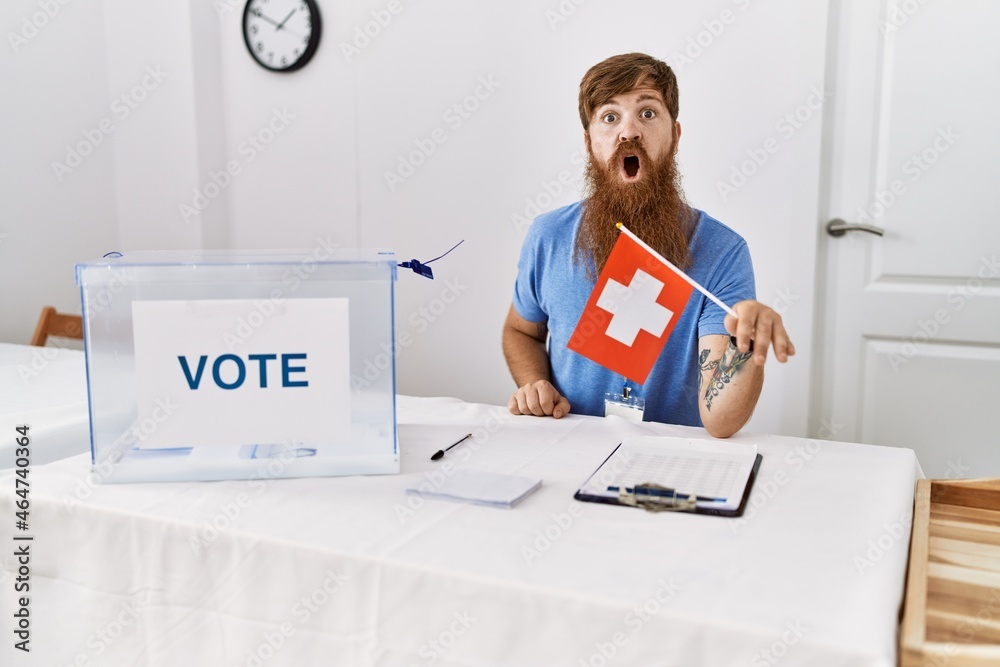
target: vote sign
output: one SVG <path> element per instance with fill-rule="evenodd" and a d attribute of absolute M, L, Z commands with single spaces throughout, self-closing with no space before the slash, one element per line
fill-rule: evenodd
<path fill-rule="evenodd" d="M 349 321 L 348 298 L 316 298 L 312 299 L 245 300 L 136 301 L 132 304 L 138 422 L 135 432 L 141 448 L 183 447 L 280 443 L 330 444 L 350 438 L 351 419 Z"/>

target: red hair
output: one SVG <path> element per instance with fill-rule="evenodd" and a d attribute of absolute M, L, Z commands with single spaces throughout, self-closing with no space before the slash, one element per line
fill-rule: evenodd
<path fill-rule="evenodd" d="M 596 109 L 605 104 L 618 95 L 629 92 L 642 84 L 647 84 L 659 91 L 662 95 L 672 119 L 676 122 L 679 111 L 679 93 L 674 72 L 666 63 L 642 53 L 631 53 L 611 57 L 591 67 L 580 82 L 579 109 L 581 121 L 585 130 L 589 129 L 590 121 Z"/>

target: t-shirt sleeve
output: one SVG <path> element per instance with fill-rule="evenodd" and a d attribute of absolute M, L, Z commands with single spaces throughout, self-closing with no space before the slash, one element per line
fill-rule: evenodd
<path fill-rule="evenodd" d="M 748 246 L 742 239 L 720 262 L 705 287 L 729 307 L 740 301 L 756 298 L 754 274 Z M 709 299 L 705 298 L 698 326 L 698 338 L 709 335 L 730 335 L 724 325 L 726 312 Z"/>
<path fill-rule="evenodd" d="M 530 322 L 542 322 L 548 320 L 548 313 L 543 309 L 540 291 L 542 266 L 542 239 L 537 222 L 530 227 L 523 244 L 518 264 L 518 270 L 514 291 L 513 304 L 515 309 L 521 317 Z"/>

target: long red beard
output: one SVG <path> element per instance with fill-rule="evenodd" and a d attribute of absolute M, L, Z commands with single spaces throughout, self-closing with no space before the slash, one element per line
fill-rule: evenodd
<path fill-rule="evenodd" d="M 640 142 L 628 141 L 620 144 L 606 165 L 598 164 L 590 150 L 585 175 L 587 196 L 580 228 L 575 241 L 574 259 L 585 264 L 589 275 L 594 278 L 603 268 L 619 234 L 616 223 L 620 221 L 640 238 L 680 268 L 687 269 L 690 263 L 689 243 L 696 217 L 694 212 L 685 202 L 674 150 L 654 164 Z M 638 155 L 644 176 L 637 183 L 622 182 L 617 174 L 626 155 Z"/>

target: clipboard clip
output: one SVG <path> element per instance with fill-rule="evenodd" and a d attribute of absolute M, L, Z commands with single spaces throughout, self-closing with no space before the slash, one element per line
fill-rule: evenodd
<path fill-rule="evenodd" d="M 696 511 L 697 497 L 677 493 L 673 489 L 653 483 L 636 484 L 634 488 L 621 487 L 617 489 L 619 493 L 618 500 L 623 504 L 644 509 L 653 512 L 670 511 L 691 512 Z"/>

